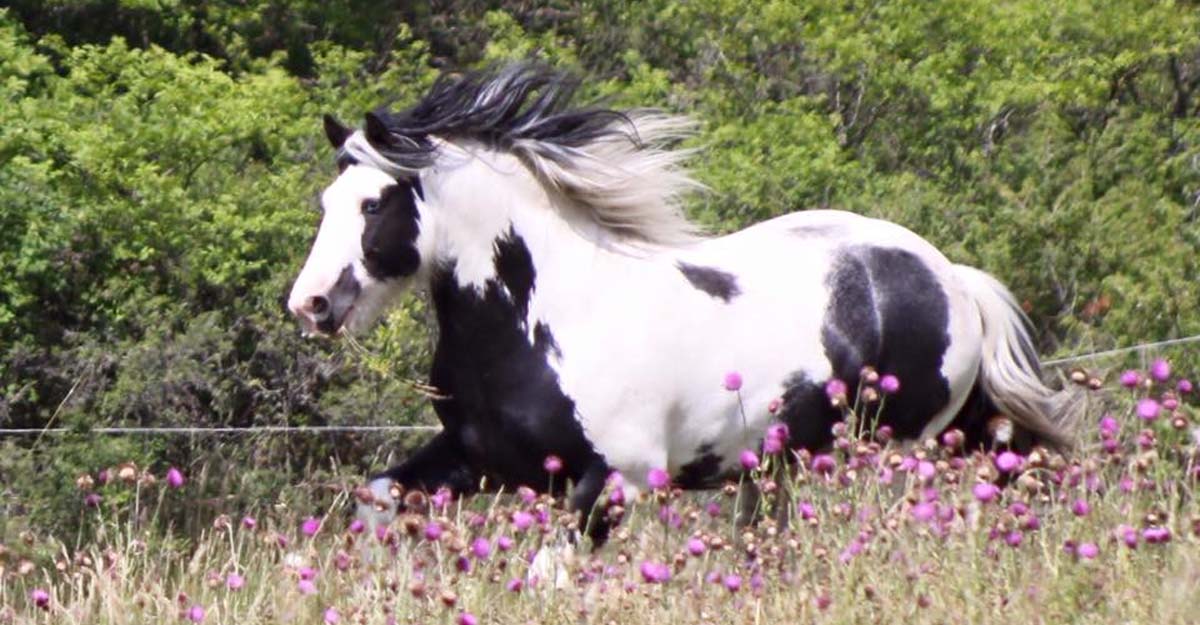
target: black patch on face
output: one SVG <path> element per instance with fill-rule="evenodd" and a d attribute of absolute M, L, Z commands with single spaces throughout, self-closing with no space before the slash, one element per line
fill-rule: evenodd
<path fill-rule="evenodd" d="M 713 452 L 713 444 L 704 443 L 696 451 L 695 458 L 681 467 L 673 480 L 683 489 L 697 489 L 716 486 L 724 475 L 722 471 L 722 458 Z"/>
<path fill-rule="evenodd" d="M 827 277 L 830 299 L 822 329 L 822 342 L 835 376 L 845 381 L 851 393 L 857 388 L 861 367 L 872 365 L 882 374 L 894 374 L 901 380 L 901 391 L 889 399 L 881 421 L 891 426 L 898 437 L 916 437 L 929 421 L 949 400 L 949 385 L 940 371 L 948 344 L 949 302 L 933 272 L 911 252 L 894 248 L 856 246 L 842 249 Z"/>
<path fill-rule="evenodd" d="M 450 397 L 433 402 L 446 431 L 460 443 L 465 459 L 492 487 L 525 485 L 542 490 L 551 482 L 542 465 L 547 454 L 559 455 L 565 467 L 553 480 L 557 491 L 568 479 L 578 484 L 587 475 L 589 491 L 599 492 L 596 474 L 604 466 L 602 457 L 593 448 L 576 417 L 574 401 L 562 391 L 557 374 L 548 364 L 548 356 L 557 349 L 549 326 L 544 323 L 535 324 L 532 344 L 528 336 L 526 313 L 536 276 L 529 250 L 520 236 L 511 232 L 495 244 L 494 266 L 498 275 L 479 288 L 458 286 L 452 265 L 437 268 L 431 280 L 431 295 L 440 329 L 431 374 L 431 383 Z"/>
<path fill-rule="evenodd" d="M 361 239 L 364 266 L 370 275 L 379 280 L 394 279 L 414 274 L 420 263 L 420 256 L 415 244 L 420 231 L 420 217 L 415 203 L 413 187 L 407 181 L 384 187 L 378 200 L 378 209 L 370 213 L 364 212 L 365 223 Z"/>
<path fill-rule="evenodd" d="M 692 265 L 678 260 L 677 266 L 680 271 L 693 287 L 727 303 L 741 293 L 735 275 L 715 268 Z"/>

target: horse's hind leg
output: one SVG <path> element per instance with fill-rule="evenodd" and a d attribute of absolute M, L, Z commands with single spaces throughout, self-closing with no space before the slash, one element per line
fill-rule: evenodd
<path fill-rule="evenodd" d="M 613 524 L 606 516 L 605 506 L 597 506 L 598 499 L 604 488 L 609 468 L 602 458 L 596 457 L 574 486 L 569 503 L 570 509 L 579 512 L 582 524 L 580 530 L 592 540 L 593 548 L 597 549 L 605 544 Z"/>
<path fill-rule="evenodd" d="M 432 492 L 445 486 L 457 495 L 472 493 L 478 489 L 478 475 L 470 466 L 457 441 L 451 434 L 443 430 L 405 461 L 371 477 L 368 485 L 373 497 L 373 502 L 361 504 L 359 508 L 359 516 L 373 525 L 392 522 L 400 503 L 396 498 L 392 487 L 398 484 L 400 492 L 412 489 Z"/>

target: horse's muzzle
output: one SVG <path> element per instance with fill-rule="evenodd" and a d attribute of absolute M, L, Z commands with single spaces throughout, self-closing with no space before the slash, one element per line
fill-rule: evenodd
<path fill-rule="evenodd" d="M 309 294 L 297 293 L 293 295 L 289 304 L 289 309 L 300 321 L 306 332 L 330 335 L 336 334 L 343 326 L 347 320 L 361 291 L 361 285 L 355 277 L 352 265 L 348 265 L 341 271 L 337 280 L 327 292 Z"/>

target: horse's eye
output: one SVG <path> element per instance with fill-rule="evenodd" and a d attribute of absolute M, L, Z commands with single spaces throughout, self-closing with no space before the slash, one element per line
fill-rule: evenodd
<path fill-rule="evenodd" d="M 378 213 L 380 207 L 380 203 L 378 199 L 365 199 L 362 204 L 362 211 L 367 214 L 374 214 Z"/>

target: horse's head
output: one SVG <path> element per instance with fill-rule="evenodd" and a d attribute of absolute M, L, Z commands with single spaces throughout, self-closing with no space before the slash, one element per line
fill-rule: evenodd
<path fill-rule="evenodd" d="M 365 131 L 352 131 L 330 117 L 325 117 L 325 132 L 333 147 L 338 150 L 340 175 L 321 195 L 322 221 L 308 258 L 291 291 L 288 306 L 308 331 L 331 335 L 344 331 L 355 332 L 365 329 L 377 318 L 387 303 L 412 283 L 430 257 L 433 238 L 429 211 L 425 210 L 420 180 L 417 175 L 391 171 L 357 160 L 343 149 L 347 141 L 360 132 L 367 141 L 386 140 L 381 120 L 368 114 Z"/>
<path fill-rule="evenodd" d="M 691 127 L 686 120 L 653 112 L 570 107 L 577 80 L 534 64 L 519 63 L 498 70 L 442 77 L 422 99 L 406 111 L 368 113 L 363 130 L 350 130 L 327 116 L 324 130 L 338 153 L 339 177 L 322 194 L 323 220 L 309 257 L 291 292 L 289 307 L 309 331 L 331 334 L 364 330 L 405 287 L 451 271 L 458 285 L 482 290 L 502 272 L 496 250 L 516 235 L 548 257 L 547 240 L 557 245 L 670 245 L 694 240 L 695 229 L 678 210 L 681 194 L 696 186 L 680 166 L 684 152 L 665 149 Z"/>

